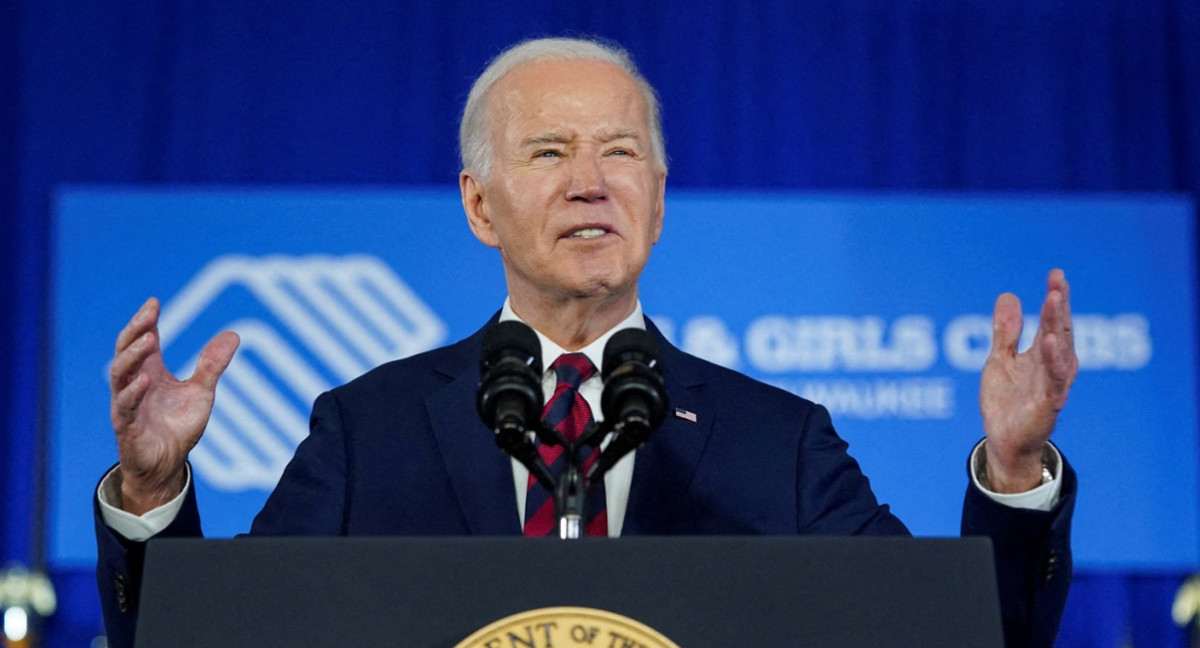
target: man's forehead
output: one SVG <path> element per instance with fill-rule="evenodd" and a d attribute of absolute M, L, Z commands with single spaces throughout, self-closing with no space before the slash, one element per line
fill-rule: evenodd
<path fill-rule="evenodd" d="M 524 63 L 510 70 L 497 81 L 489 93 L 489 103 L 493 109 L 503 105 L 524 104 L 528 107 L 550 102 L 570 103 L 575 100 L 593 102 L 600 98 L 616 98 L 625 93 L 635 95 L 639 105 L 644 103 L 635 81 L 629 73 L 614 63 L 598 60 L 551 60 Z"/>
<path fill-rule="evenodd" d="M 582 118 L 611 122 L 591 124 L 586 135 L 612 137 L 621 132 L 640 132 L 646 128 L 647 109 L 644 98 L 633 78 L 621 67 L 609 62 L 592 60 L 572 60 L 568 61 L 541 61 L 522 64 L 501 77 L 489 92 L 488 109 L 494 119 L 512 126 L 517 122 L 543 122 L 531 131 L 522 134 L 522 139 L 542 135 L 543 131 L 564 136 L 575 125 L 569 122 Z"/>
<path fill-rule="evenodd" d="M 549 144 L 568 144 L 579 138 L 581 134 L 571 129 L 566 128 L 547 130 L 531 134 L 522 140 L 522 146 L 535 146 Z M 608 128 L 600 129 L 593 133 L 581 135 L 590 135 L 600 142 L 605 143 L 621 140 L 629 140 L 640 141 L 642 137 L 638 130 L 630 128 Z"/>

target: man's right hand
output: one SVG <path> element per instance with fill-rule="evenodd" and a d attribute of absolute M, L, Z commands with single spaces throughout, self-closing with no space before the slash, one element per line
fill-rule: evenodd
<path fill-rule="evenodd" d="M 211 413 L 217 381 L 228 365 L 239 344 L 238 335 L 228 331 L 218 334 L 202 349 L 193 375 L 185 381 L 178 380 L 165 368 L 157 327 L 160 309 L 158 300 L 150 297 L 119 335 L 110 371 L 111 417 L 117 440 L 121 474 L 122 509 L 138 516 L 168 502 L 180 493 L 185 482 L 187 455 L 200 439 Z"/>

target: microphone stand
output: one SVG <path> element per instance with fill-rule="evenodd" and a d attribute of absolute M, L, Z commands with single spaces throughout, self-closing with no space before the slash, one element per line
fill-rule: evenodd
<path fill-rule="evenodd" d="M 583 535 L 583 519 L 585 507 L 587 489 L 583 484 L 579 468 L 573 458 L 568 463 L 562 479 L 558 484 L 555 490 L 555 505 L 558 522 L 559 535 L 560 539 L 580 539 Z"/>
<path fill-rule="evenodd" d="M 533 443 L 529 440 L 525 427 L 517 423 L 509 421 L 503 421 L 495 431 L 495 440 L 497 445 L 503 452 L 516 459 L 526 467 L 544 487 L 551 490 L 555 489 L 555 481 L 548 467 Z"/>
<path fill-rule="evenodd" d="M 597 471 L 594 465 L 585 479 L 582 473 L 578 449 L 585 447 L 584 442 L 604 433 L 596 423 L 592 423 L 576 442 L 570 442 L 552 427 L 543 422 L 534 430 L 542 444 L 563 446 L 567 465 L 561 479 L 556 479 L 530 439 L 526 428 L 518 423 L 507 420 L 501 422 L 494 431 L 496 444 L 507 454 L 522 463 L 545 489 L 554 494 L 555 509 L 559 537 L 563 539 L 578 539 L 583 537 L 583 526 L 588 488 L 602 477 L 604 471 Z"/>
<path fill-rule="evenodd" d="M 554 486 L 556 518 L 558 522 L 559 537 L 563 539 L 577 539 L 583 537 L 583 524 L 588 490 L 602 479 L 604 475 L 620 458 L 640 445 L 649 435 L 650 429 L 646 427 L 643 435 L 641 426 L 620 424 L 615 425 L 592 422 L 574 443 L 568 442 L 552 429 L 548 431 L 557 437 L 554 442 L 563 445 L 567 463 L 562 479 Z M 598 447 L 600 443 L 611 432 L 616 432 L 615 436 L 586 474 L 582 475 L 582 465 L 579 455 L 579 450 L 593 444 Z"/>
<path fill-rule="evenodd" d="M 594 445 L 599 446 L 602 438 L 612 432 L 614 436 L 589 470 L 586 479 L 588 484 L 595 483 L 622 458 L 645 443 L 654 429 L 652 424 L 645 417 L 634 416 L 614 424 L 603 424 L 582 434 L 580 441 L 590 441 L 593 436 L 599 436 Z"/>
<path fill-rule="evenodd" d="M 584 446 L 579 442 L 590 437 L 590 432 L 597 426 L 593 422 L 575 442 L 569 441 L 551 426 L 543 422 L 539 430 L 539 437 L 543 444 L 558 445 L 562 446 L 567 465 L 561 479 L 555 483 L 552 477 L 549 489 L 554 495 L 556 519 L 560 539 L 578 539 L 583 537 L 583 522 L 585 513 L 587 489 L 594 482 L 586 481 L 582 475 L 578 449 Z"/>

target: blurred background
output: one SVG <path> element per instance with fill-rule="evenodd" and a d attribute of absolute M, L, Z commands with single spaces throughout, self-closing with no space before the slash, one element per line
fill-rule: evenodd
<path fill-rule="evenodd" d="M 277 0 L 1 0 L 0 5 L 0 208 L 9 236 L 0 237 L 1 301 L 10 305 L 0 317 L 0 404 L 8 414 L 0 426 L 0 567 L 10 580 L 26 569 L 47 574 L 58 600 L 36 637 L 6 640 L 15 645 L 88 646 L 101 634 L 93 573 L 47 562 L 46 440 L 51 219 L 54 194 L 64 185 L 395 188 L 456 186 L 456 121 L 470 83 L 491 57 L 516 40 L 545 35 L 600 35 L 627 46 L 662 98 L 672 189 L 771 192 L 1174 194 L 1194 200 L 1200 189 L 1200 3 L 1190 0 L 1048 0 L 640 1 L 435 2 Z M 1079 570 L 1065 616 L 1059 646 L 1188 646 L 1188 630 L 1171 621 L 1172 602 L 1193 567 L 1179 570 Z"/>

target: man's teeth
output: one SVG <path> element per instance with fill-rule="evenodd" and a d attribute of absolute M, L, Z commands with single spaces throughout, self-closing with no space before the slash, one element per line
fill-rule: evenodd
<path fill-rule="evenodd" d="M 589 228 L 585 229 L 579 230 L 571 234 L 571 238 L 592 238 L 604 235 L 606 230 L 599 228 Z"/>

